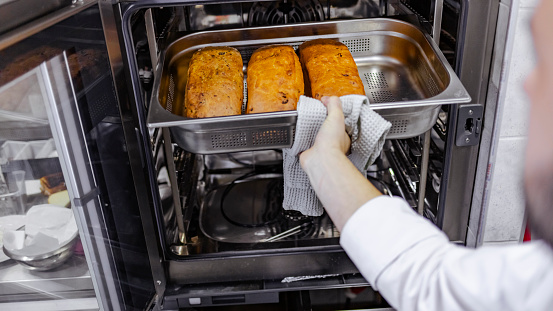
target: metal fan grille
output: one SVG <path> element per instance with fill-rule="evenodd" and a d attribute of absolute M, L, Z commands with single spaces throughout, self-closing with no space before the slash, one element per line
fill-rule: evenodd
<path fill-rule="evenodd" d="M 323 8 L 318 0 L 294 0 L 292 1 L 268 2 L 257 2 L 253 4 L 248 15 L 248 22 L 249 26 L 260 26 L 307 22 L 312 21 L 324 21 L 324 13 Z"/>

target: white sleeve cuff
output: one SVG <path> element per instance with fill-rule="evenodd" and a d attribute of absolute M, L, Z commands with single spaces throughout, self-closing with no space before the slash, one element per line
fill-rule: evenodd
<path fill-rule="evenodd" d="M 372 286 L 376 288 L 376 280 L 383 270 L 401 254 L 419 242 L 432 237 L 441 237 L 445 244 L 449 242 L 448 237 L 430 222 L 414 212 L 404 199 L 385 196 L 379 196 L 366 203 L 355 212 L 346 223 L 341 233 L 340 243 L 350 258 L 362 274 Z"/>

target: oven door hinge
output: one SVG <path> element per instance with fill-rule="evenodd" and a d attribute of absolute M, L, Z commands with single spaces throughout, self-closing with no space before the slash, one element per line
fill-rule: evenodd
<path fill-rule="evenodd" d="M 472 104 L 470 105 L 460 105 L 458 109 L 458 113 L 456 137 L 456 146 L 471 146 L 478 145 L 480 140 L 483 124 L 483 106 L 478 104 Z"/>

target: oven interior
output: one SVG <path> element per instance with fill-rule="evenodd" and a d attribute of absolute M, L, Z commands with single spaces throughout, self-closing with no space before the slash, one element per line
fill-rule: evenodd
<path fill-rule="evenodd" d="M 156 202 L 160 217 L 160 239 L 169 268 L 169 279 L 176 285 L 167 291 L 166 295 L 184 293 L 191 297 L 193 290 L 183 285 L 189 283 L 211 283 L 255 279 L 265 282 L 278 279 L 290 272 L 285 269 L 282 275 L 259 271 L 233 273 L 227 270 L 239 268 L 240 264 L 224 266 L 236 258 L 246 263 L 253 258 L 273 257 L 278 254 L 340 253 L 339 233 L 328 216 L 310 217 L 282 209 L 282 151 L 278 149 L 204 155 L 186 151 L 174 143 L 168 129 L 156 128 L 149 131 L 160 200 Z M 430 35 L 433 29 L 436 0 L 282 0 L 280 1 L 238 2 L 210 4 L 152 6 L 136 10 L 131 19 L 132 40 L 138 72 L 131 72 L 139 78 L 145 112 L 149 108 L 153 85 L 153 76 L 159 55 L 174 41 L 187 34 L 263 26 L 385 17 L 409 22 Z M 439 194 L 448 134 L 448 105 L 440 109 L 437 121 L 431 130 L 429 152 L 428 169 L 423 173 L 424 134 L 405 139 L 387 140 L 380 156 L 364 175 L 384 194 L 404 197 L 416 211 L 419 206 L 419 192 L 424 189 L 423 215 L 436 224 L 440 210 Z M 462 22 L 462 0 L 444 0 L 443 5 L 439 48 L 454 69 L 458 58 L 458 35 Z M 346 275 L 356 275 L 355 268 L 338 269 L 324 268 L 321 273 L 340 278 L 340 283 L 347 285 Z M 226 272 L 219 272 L 213 262 L 225 267 Z M 211 262 L 210 270 L 202 270 L 207 262 Z M 268 288 L 266 282 L 258 288 Z"/>

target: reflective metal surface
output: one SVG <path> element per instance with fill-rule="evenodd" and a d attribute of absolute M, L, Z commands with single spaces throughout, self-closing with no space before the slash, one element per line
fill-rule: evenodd
<path fill-rule="evenodd" d="M 27 23 L 0 35 L 0 50 L 18 42 L 47 28 L 55 24 L 88 8 L 97 2 L 95 0 L 85 0 L 81 1 L 77 1 L 69 6 L 63 6 L 67 1 L 60 1 L 59 3 L 64 7 L 56 11 L 43 17 Z M 8 11 L 7 20 L 18 20 L 18 15 Z M 33 3 L 32 7 L 37 7 L 34 1 L 30 1 Z M 5 20 L 4 18 L 0 18 L 0 20 Z"/>
<path fill-rule="evenodd" d="M 184 37 L 171 44 L 162 55 L 157 69 L 148 121 L 149 127 L 170 127 L 175 140 L 183 149 L 197 153 L 207 153 L 289 147 L 292 142 L 291 136 L 296 116 L 295 112 L 282 112 L 198 119 L 185 118 L 180 116 L 184 99 L 188 64 L 193 53 L 200 48 L 212 45 L 230 45 L 239 49 L 246 64 L 252 52 L 260 46 L 277 43 L 292 45 L 297 48 L 304 41 L 316 38 L 335 38 L 347 45 L 356 61 L 367 95 L 371 101 L 372 108 L 394 124 L 387 138 L 405 138 L 420 135 L 434 125 L 440 105 L 467 102 L 470 98 L 435 44 L 427 39 L 418 29 L 408 23 L 387 19 L 370 19 L 334 22 L 329 22 L 195 33 Z M 251 137 L 256 130 L 270 133 L 276 130 L 282 138 L 274 144 L 255 143 Z M 213 135 L 220 135 L 224 133 L 233 133 L 222 137 L 222 147 L 213 143 Z"/>
<path fill-rule="evenodd" d="M 0 273 L 0 303 L 13 302 L 15 297 L 24 298 L 22 295 L 31 296 L 36 300 L 43 299 L 51 299 L 55 297 L 60 307 L 64 304 L 58 299 L 62 298 L 66 299 L 73 298 L 95 297 L 95 295 L 88 270 L 86 259 L 83 255 L 71 257 L 68 261 L 61 266 L 51 271 L 37 272 L 31 272 L 24 267 L 12 261 L 3 263 L 0 266 L 2 273 Z"/>
<path fill-rule="evenodd" d="M 258 280 L 281 280 L 287 277 L 333 274 L 358 274 L 358 270 L 345 253 L 339 246 L 335 245 L 324 247 L 320 246 L 310 247 L 303 247 L 299 250 L 279 245 L 278 242 L 273 242 L 275 248 L 269 251 L 253 253 L 244 252 L 217 256 L 202 260 L 195 259 L 167 261 L 168 276 L 174 284 L 196 284 L 249 281 Z"/>
<path fill-rule="evenodd" d="M 196 307 L 190 304 L 190 298 L 196 299 L 200 299 L 203 305 L 214 305 L 228 297 L 239 297 L 246 302 L 254 299 L 260 303 L 263 303 L 263 299 L 267 294 L 271 294 L 277 297 L 281 297 L 281 304 L 283 296 L 278 293 L 283 292 L 301 291 L 307 293 L 312 290 L 327 289 L 334 289 L 350 287 L 364 287 L 368 286 L 367 281 L 358 273 L 341 275 L 329 274 L 305 276 L 299 275 L 295 277 L 271 279 L 261 281 L 239 282 L 224 283 L 220 282 L 204 285 L 192 285 L 168 289 L 165 304 L 171 310 L 185 306 Z M 304 306 L 293 306 L 286 303 L 282 310 L 310 310 Z M 328 295 L 329 291 L 323 291 L 322 294 Z M 263 297 L 261 301 L 257 299 Z"/>
<path fill-rule="evenodd" d="M 418 185 L 418 205 L 417 209 L 418 213 L 422 215 L 424 214 L 425 202 L 426 186 L 426 182 L 428 174 L 429 152 L 430 151 L 431 129 L 424 134 L 423 150 L 421 162 L 422 162 L 420 176 L 420 181 Z"/>
<path fill-rule="evenodd" d="M 357 18 L 361 18 L 376 17 L 386 15 L 385 13 L 387 5 L 383 4 L 383 0 L 329 0 L 329 6 L 328 11 L 330 19 L 338 19 L 342 18 L 346 19 Z"/>
<path fill-rule="evenodd" d="M 211 239 L 222 242 L 231 243 L 252 243 L 280 241 L 288 238 L 299 239 L 310 239 L 339 237 L 339 234 L 326 214 L 322 217 L 306 217 L 296 220 L 287 218 L 282 208 L 283 190 L 283 176 L 259 175 L 249 179 L 236 181 L 216 188 L 208 193 L 203 202 L 200 214 L 200 227 L 204 234 Z"/>
<path fill-rule="evenodd" d="M 434 41 L 438 44 L 439 44 L 440 40 L 440 35 L 442 27 L 441 26 L 442 22 L 443 4 L 443 0 L 435 0 L 434 14 L 433 25 L 433 34 L 432 36 Z"/>
<path fill-rule="evenodd" d="M 75 244 L 78 239 L 76 235 L 72 240 L 63 245 L 58 249 L 54 251 L 38 256 L 28 256 L 20 255 L 11 252 L 4 247 L 3 250 L 6 255 L 12 259 L 16 261 L 30 270 L 43 271 L 51 270 L 60 266 L 74 254 L 74 250 Z"/>
<path fill-rule="evenodd" d="M 71 5 L 72 0 L 50 0 L 42 1 L 40 5 L 36 5 L 36 2 L 32 0 L 0 0 L 0 18 L 3 22 L 0 26 L 0 33 L 1 33 L 14 28 L 29 21 L 40 17 L 48 13 L 66 6 Z"/>
<path fill-rule="evenodd" d="M 482 31 L 482 36 L 466 36 L 465 55 L 461 76 L 467 88 L 476 100 L 472 103 L 484 105 L 484 120 L 487 124 L 485 126 L 492 129 L 495 118 L 500 118 L 496 113 L 498 101 L 493 97 L 497 97 L 497 91 L 489 81 L 491 75 L 491 68 L 492 57 L 503 58 L 503 53 L 492 50 L 499 45 L 494 45 L 494 40 L 504 41 L 506 33 L 496 33 L 496 25 L 500 8 L 500 0 L 493 0 L 488 2 L 478 3 L 471 2 L 469 9 L 469 16 L 467 33 Z M 471 168 L 466 179 L 455 180 L 447 190 L 464 186 L 464 181 L 469 183 L 467 191 L 463 193 L 457 193 L 453 191 L 448 195 L 446 204 L 461 204 L 466 207 L 470 202 L 470 208 L 465 207 L 462 211 L 462 216 L 469 214 L 468 229 L 464 231 L 463 237 L 469 247 L 477 247 L 483 244 L 484 238 L 484 231 L 488 207 L 486 203 L 486 192 L 489 186 L 485 184 L 489 182 L 488 177 L 490 173 L 488 157 L 492 154 L 494 141 L 490 136 L 493 131 L 483 131 L 481 141 L 479 146 L 464 147 L 452 146 L 452 153 L 457 153 L 459 149 L 464 151 L 453 156 L 451 161 L 453 174 L 467 174 L 466 166 Z M 459 214 L 445 215 L 444 222 L 444 228 L 452 223 L 455 218 L 459 217 Z M 475 67 L 481 78 L 474 79 Z M 471 49 L 470 46 L 478 46 L 480 49 Z M 476 157 L 480 158 L 476 164 Z"/>
<path fill-rule="evenodd" d="M 194 216 L 185 216 L 185 223 L 189 223 L 188 236 L 189 240 L 187 253 L 183 253 L 182 248 L 171 246 L 172 258 L 165 263 L 171 267 L 168 274 L 172 284 L 180 284 L 186 286 L 199 283 L 247 280 L 259 280 L 269 276 L 276 277 L 285 277 L 307 275 L 322 275 L 332 273 L 356 273 L 355 268 L 338 245 L 339 234 L 328 217 L 293 217 L 281 209 L 281 194 L 278 186 L 282 181 L 281 173 L 267 173 L 268 171 L 281 169 L 281 156 L 279 151 L 266 151 L 199 156 L 197 166 L 204 168 L 198 175 L 181 175 L 186 169 L 182 167 L 180 161 L 176 161 L 177 174 L 181 176 L 180 180 L 181 193 L 187 194 L 186 186 L 194 183 L 190 179 L 199 178 L 197 194 L 201 210 L 197 221 Z M 189 201 L 185 206 L 185 215 L 194 207 L 195 203 Z"/>
<path fill-rule="evenodd" d="M 485 179 L 487 174 L 482 173 L 480 177 L 476 177 L 476 170 L 479 150 L 479 146 L 460 147 L 455 145 L 457 116 L 457 108 L 450 111 L 449 120 L 456 120 L 448 123 L 448 134 L 447 149 L 440 192 L 439 205 L 440 214 L 438 224 L 452 241 L 460 241 L 470 246 L 477 246 L 475 236 L 484 236 L 480 230 L 486 212 L 477 202 L 471 203 L 480 195 L 483 188 L 479 189 L 474 188 L 475 177 Z M 488 93 L 488 86 L 497 19 L 499 8 L 499 0 L 490 1 L 462 1 L 463 6 L 466 10 L 465 23 L 466 27 L 463 31 L 467 34 L 463 42 L 459 45 L 460 65 L 458 69 L 459 76 L 472 98 L 471 104 L 479 104 L 486 105 L 486 97 Z M 467 240 L 467 232 L 470 232 Z M 472 35 L 477 33 L 482 35 Z M 482 172 L 486 171 L 485 167 Z"/>
<path fill-rule="evenodd" d="M 254 2 L 249 10 L 248 19 L 248 26 L 259 26 L 307 22 L 320 21 L 324 20 L 324 16 L 323 7 L 318 0 L 294 0 L 296 1 L 270 2 Z"/>

